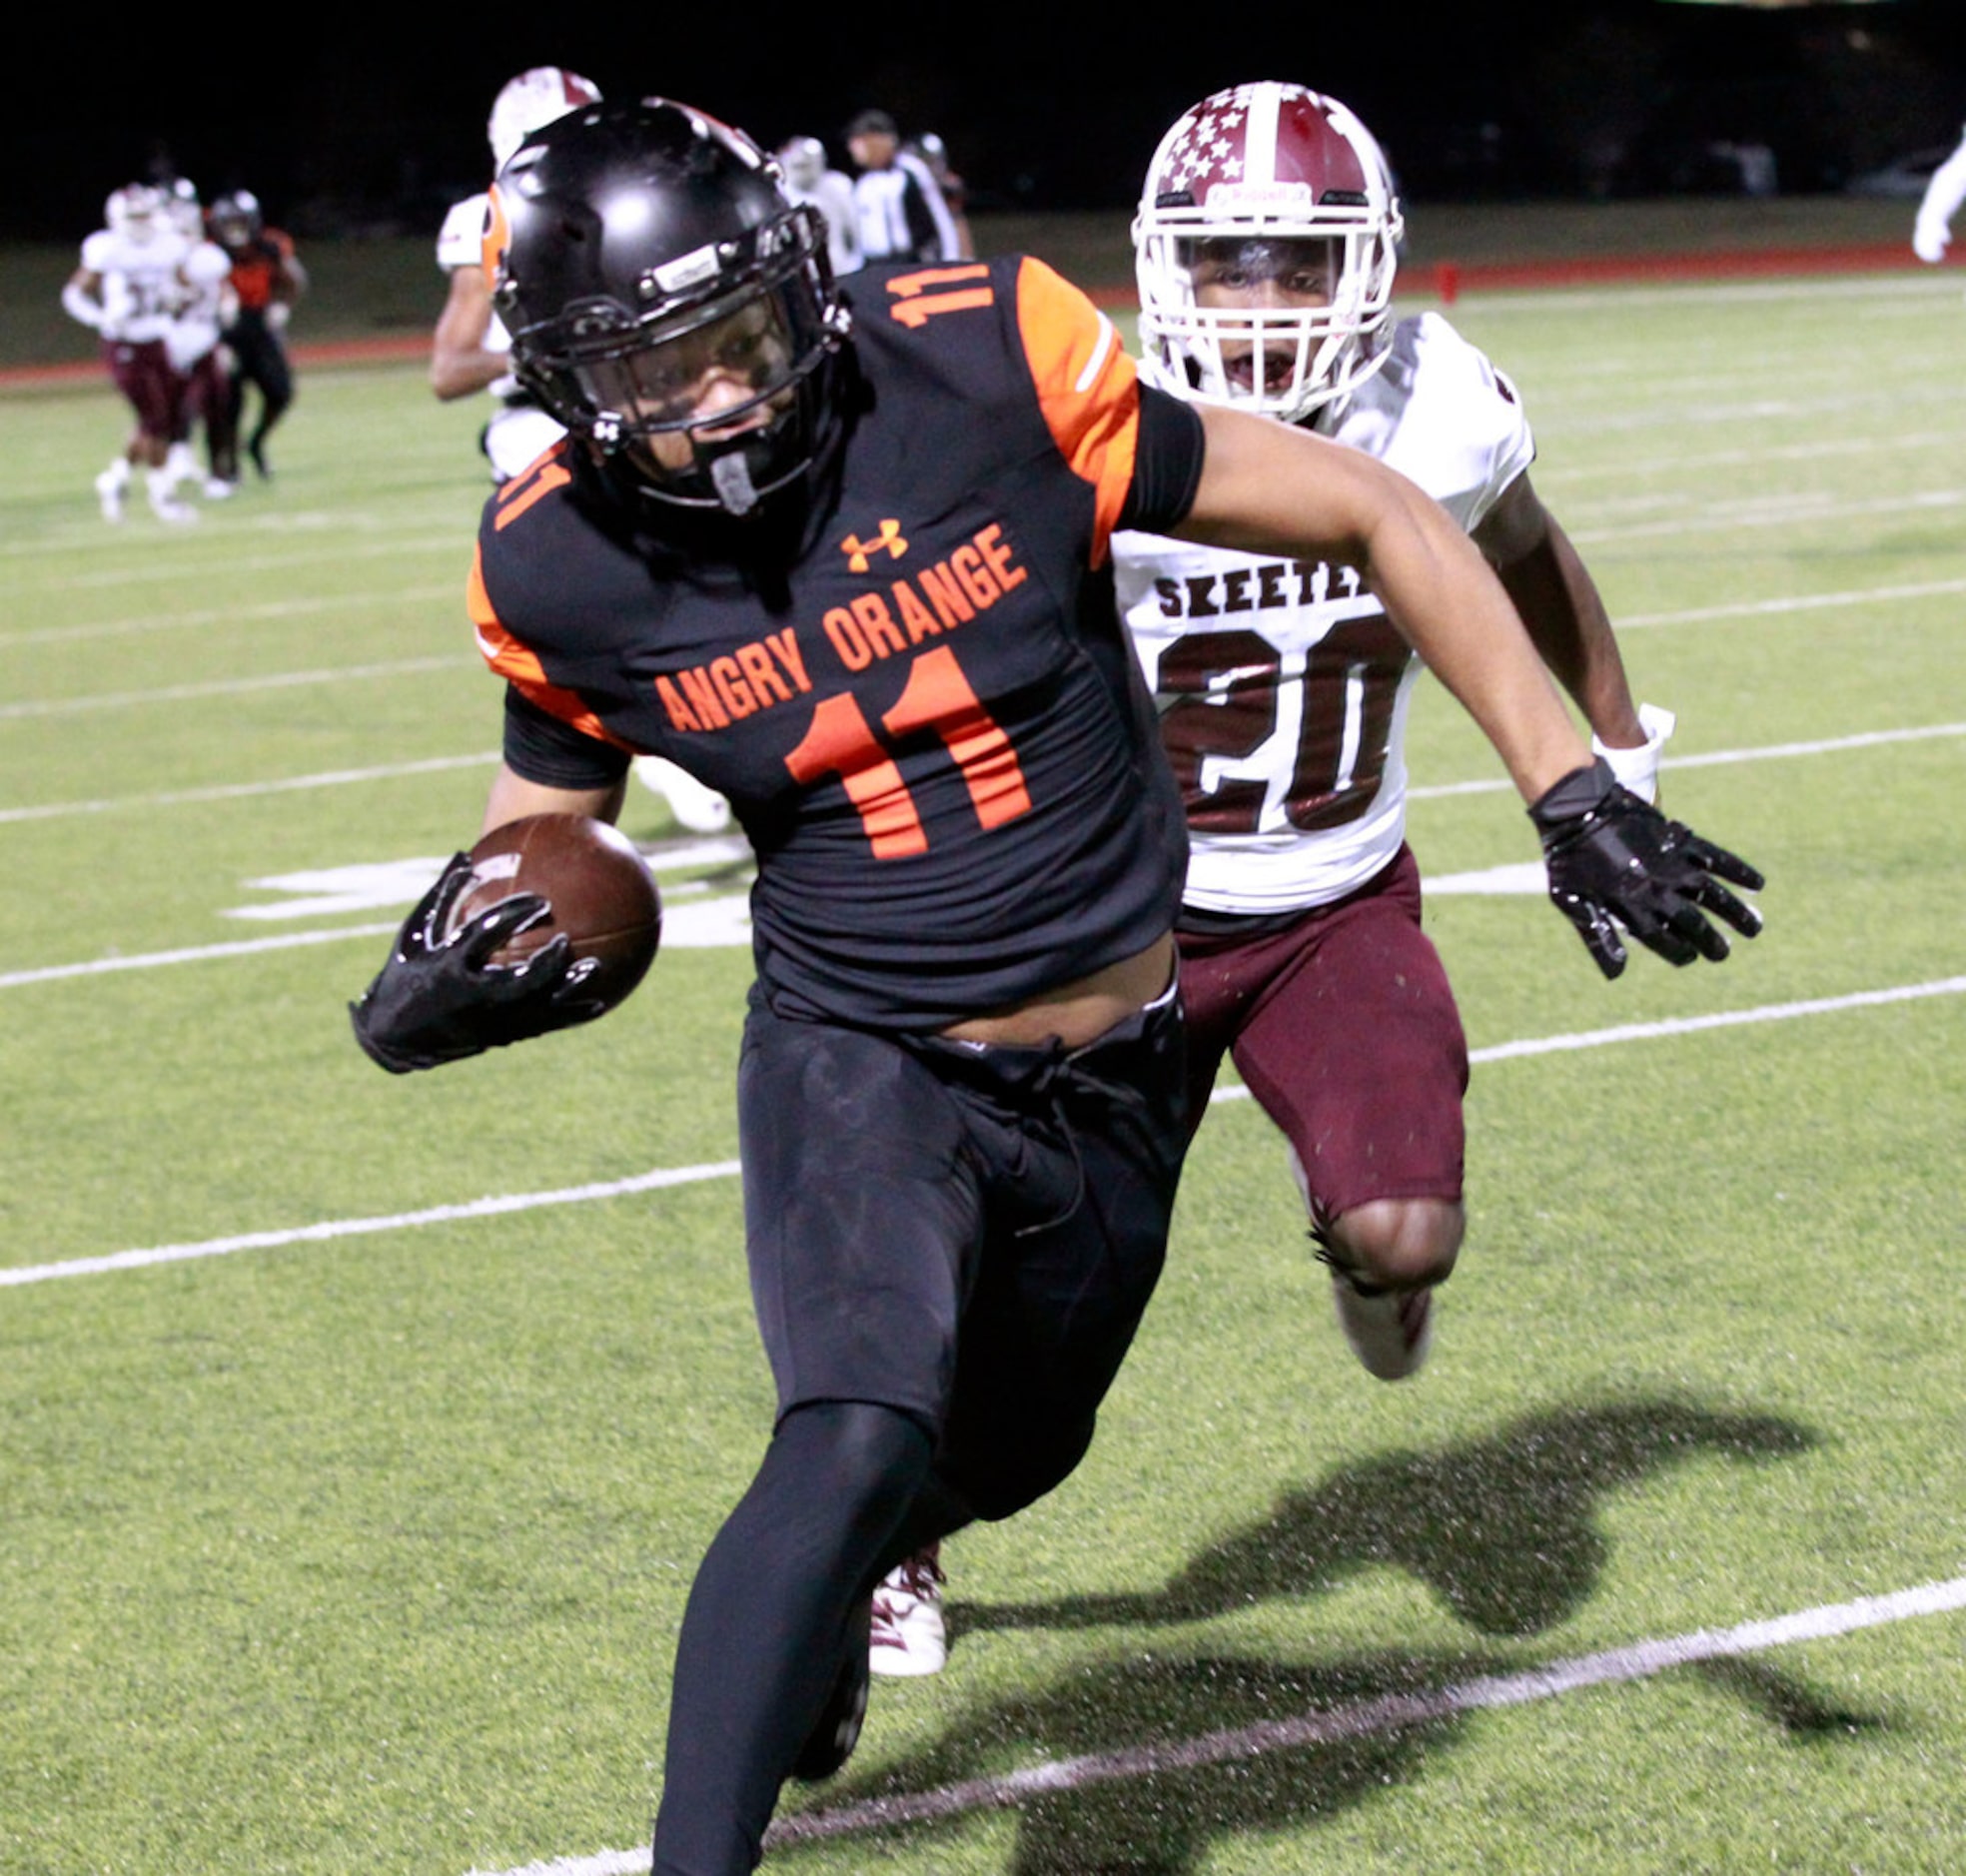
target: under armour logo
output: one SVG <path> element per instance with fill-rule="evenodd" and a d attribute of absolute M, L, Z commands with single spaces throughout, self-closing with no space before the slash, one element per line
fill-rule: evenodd
<path fill-rule="evenodd" d="M 908 541 L 901 535 L 899 519 L 885 518 L 880 521 L 878 534 L 870 541 L 862 541 L 857 534 L 849 534 L 840 544 L 842 550 L 848 554 L 849 569 L 855 573 L 866 573 L 870 567 L 870 555 L 884 549 L 896 560 L 908 551 Z"/>

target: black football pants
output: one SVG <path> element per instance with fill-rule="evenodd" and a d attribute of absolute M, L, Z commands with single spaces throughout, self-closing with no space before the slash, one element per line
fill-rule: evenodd
<path fill-rule="evenodd" d="M 1172 997 L 1081 1051 L 965 1048 L 782 1020 L 753 1002 L 738 1076 L 748 1251 L 756 1312 L 779 1391 L 779 1419 L 756 1477 L 706 1553 L 687 1602 L 676 1657 L 653 1876 L 742 1876 L 754 1869 L 777 1794 L 836 1677 L 856 1607 L 895 1562 L 974 1517 L 1003 1518 L 1050 1490 L 1076 1466 L 1160 1272 L 1186 1130 L 1180 1008 Z"/>

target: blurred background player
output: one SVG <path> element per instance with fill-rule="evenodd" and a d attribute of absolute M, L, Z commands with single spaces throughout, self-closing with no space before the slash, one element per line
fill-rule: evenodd
<path fill-rule="evenodd" d="M 943 261 L 961 258 L 961 240 L 933 173 L 919 155 L 903 151 L 895 120 L 885 111 L 871 109 L 859 112 L 847 125 L 843 138 L 858 172 L 853 183 L 858 244 L 862 261 Z"/>
<path fill-rule="evenodd" d="M 1934 172 L 1928 182 L 1915 217 L 1912 245 L 1917 258 L 1929 264 L 1942 263 L 1950 242 L 1950 224 L 1966 195 L 1966 136 L 1956 149 Z"/>
<path fill-rule="evenodd" d="M 1182 993 L 1189 1016 L 1190 1115 L 1198 1124 L 1225 1052 L 1280 1130 L 1347 1340 L 1370 1374 L 1390 1382 L 1414 1375 L 1430 1352 L 1434 1289 L 1452 1273 L 1462 1241 L 1466 1039 L 1444 967 L 1422 926 L 1419 870 L 1405 839 L 1405 720 L 1420 661 L 1353 573 L 1130 531 L 1112 541 L 1118 601 L 1150 682 L 1186 808 L 1192 848 L 1179 928 Z M 1236 408 L 1314 431 L 1388 462 L 1444 503 L 1495 568 L 1542 658 L 1588 719 L 1594 748 L 1626 787 L 1650 803 L 1670 714 L 1634 705 L 1606 612 L 1590 575 L 1527 479 L 1534 442 L 1515 389 L 1439 314 L 1391 322 L 1390 303 L 1404 224 L 1389 169 L 1372 134 L 1342 103 L 1295 86 L 1265 82 L 1218 93 L 1192 108 L 1165 134 L 1148 173 L 1134 226 L 1144 382 L 1190 403 Z M 889 1620 L 872 1662 L 882 1673 L 933 1673 L 943 1657 L 939 1557 L 924 1552 L 881 1584 Z"/>
<path fill-rule="evenodd" d="M 482 192 L 457 203 L 446 216 L 437 243 L 437 263 L 450 279 L 447 300 L 434 333 L 430 380 L 435 396 L 447 402 L 489 391 L 495 407 L 480 439 L 495 484 L 515 475 L 563 435 L 561 428 L 519 386 L 510 369 L 508 336 L 494 313 L 483 271 L 483 243 L 488 196 Z M 496 95 L 487 126 L 494 174 L 526 136 L 577 106 L 600 101 L 599 89 L 591 80 L 555 65 L 527 69 L 507 82 Z"/>
<path fill-rule="evenodd" d="M 495 485 L 511 478 L 562 438 L 564 431 L 519 384 L 511 372 L 509 336 L 495 314 L 482 264 L 488 195 L 482 192 L 455 205 L 444 220 L 437 244 L 438 265 L 449 275 L 448 297 L 434 334 L 430 379 L 435 396 L 447 402 L 489 390 L 495 407 L 480 438 Z M 599 88 L 588 78 L 556 65 L 528 69 L 505 83 L 496 96 L 487 125 L 494 175 L 528 135 L 581 106 L 601 101 Z M 720 833 L 731 825 L 729 805 L 673 763 L 650 755 L 635 763 L 636 779 L 662 799 L 676 822 L 693 833 Z"/>
<path fill-rule="evenodd" d="M 208 231 L 229 260 L 230 308 L 223 336 L 230 364 L 225 393 L 230 454 L 218 470 L 236 483 L 239 478 L 239 444 L 243 434 L 245 451 L 262 479 L 272 475 L 265 449 L 267 438 L 294 401 L 293 376 L 283 337 L 293 308 L 307 289 L 306 273 L 286 232 L 265 225 L 259 201 L 250 191 L 238 190 L 216 199 L 208 214 Z M 256 391 L 258 407 L 250 434 L 243 433 L 247 387 Z"/>
<path fill-rule="evenodd" d="M 829 165 L 823 145 L 816 137 L 802 135 L 791 138 L 775 152 L 784 176 L 784 193 L 795 203 L 813 205 L 826 220 L 829 258 L 835 277 L 855 271 L 861 265 L 855 213 L 853 183 L 845 174 Z"/>
<path fill-rule="evenodd" d="M 61 302 L 68 315 L 99 333 L 103 363 L 134 416 L 134 429 L 124 449 L 96 478 L 95 486 L 105 519 L 122 520 L 126 493 L 135 470 L 142 468 L 151 511 L 169 523 L 194 521 L 197 511 L 176 497 L 183 472 L 171 460 L 171 445 L 181 426 L 186 383 L 172 365 L 167 340 L 182 287 L 178 271 L 188 245 L 172 223 L 165 194 L 149 184 L 131 183 L 113 192 L 105 204 L 105 225 L 83 241 L 79 265 L 62 288 Z"/>
<path fill-rule="evenodd" d="M 185 383 L 167 463 L 181 484 L 200 477 L 193 433 L 202 434 L 207 459 L 202 490 L 209 498 L 224 499 L 236 489 L 236 445 L 229 405 L 229 366 L 222 349 L 222 328 L 229 313 L 231 262 L 222 248 L 208 237 L 198 191 L 188 180 L 177 178 L 166 193 L 167 212 L 186 249 L 177 269 L 179 288 L 165 342 L 172 367 Z"/>
<path fill-rule="evenodd" d="M 945 140 L 936 132 L 925 132 L 919 136 L 905 140 L 902 146 L 903 153 L 916 155 L 929 170 L 942 196 L 956 234 L 958 258 L 975 259 L 976 248 L 966 212 L 967 186 L 964 178 L 951 167 Z"/>
<path fill-rule="evenodd" d="M 448 297 L 434 334 L 430 379 L 435 396 L 447 402 L 489 390 L 496 406 L 480 439 L 495 485 L 515 475 L 564 436 L 562 428 L 522 389 L 510 370 L 510 338 L 495 313 L 483 269 L 483 244 L 488 196 L 483 192 L 454 205 L 441 228 L 437 249 L 439 266 L 449 275 Z M 600 101 L 599 87 L 583 76 L 554 65 L 527 69 L 507 82 L 496 95 L 487 126 L 494 174 L 528 135 L 580 106 Z M 691 832 L 720 833 L 730 825 L 729 806 L 673 764 L 651 756 L 635 764 L 636 778 L 664 800 L 676 821 Z"/>

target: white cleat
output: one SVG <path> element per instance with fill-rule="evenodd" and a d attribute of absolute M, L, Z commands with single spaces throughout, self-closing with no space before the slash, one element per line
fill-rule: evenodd
<path fill-rule="evenodd" d="M 894 1677 L 926 1676 L 939 1672 L 947 1660 L 947 1639 L 940 1594 L 945 1578 L 939 1564 L 939 1545 L 932 1545 L 903 1561 L 885 1576 L 873 1594 L 869 1665 L 874 1673 Z"/>
<path fill-rule="evenodd" d="M 149 503 L 157 518 L 169 524 L 178 525 L 196 521 L 199 517 L 195 508 L 177 498 L 177 490 L 182 479 L 167 468 L 147 472 L 146 483 Z"/>
<path fill-rule="evenodd" d="M 1362 1293 L 1349 1277 L 1333 1269 L 1334 1301 L 1341 1328 L 1360 1363 L 1376 1378 L 1391 1382 L 1409 1378 L 1425 1364 L 1431 1349 L 1433 1329 L 1433 1288 Z"/>
<path fill-rule="evenodd" d="M 728 801 L 673 763 L 656 755 L 637 756 L 632 767 L 638 781 L 664 799 L 674 819 L 685 829 L 702 835 L 727 831 L 733 818 Z"/>
<path fill-rule="evenodd" d="M 94 486 L 98 495 L 103 519 L 113 523 L 124 519 L 124 491 L 127 478 L 119 476 L 114 469 L 106 469 L 95 478 Z"/>

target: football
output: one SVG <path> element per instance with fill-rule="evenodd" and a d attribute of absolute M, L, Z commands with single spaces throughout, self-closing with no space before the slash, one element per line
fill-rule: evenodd
<path fill-rule="evenodd" d="M 486 834 L 471 851 L 472 879 L 454 906 L 447 928 L 452 932 L 504 898 L 519 893 L 533 893 L 547 901 L 552 917 L 518 934 L 492 956 L 494 963 L 518 963 L 562 932 L 568 937 L 575 956 L 599 961 L 585 988 L 611 1011 L 636 988 L 656 955 L 661 933 L 661 904 L 655 880 L 634 844 L 613 825 L 578 814 L 542 814 L 511 821 Z"/>

